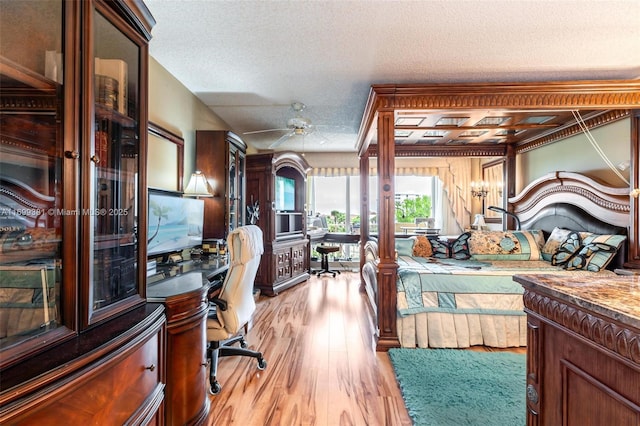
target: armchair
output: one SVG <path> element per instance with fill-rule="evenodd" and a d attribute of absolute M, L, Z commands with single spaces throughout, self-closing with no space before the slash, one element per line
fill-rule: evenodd
<path fill-rule="evenodd" d="M 207 321 L 207 357 L 210 362 L 210 393 L 214 395 L 221 391 L 221 386 L 216 378 L 219 357 L 239 355 L 256 358 L 258 362 L 258 369 L 262 370 L 266 369 L 266 363 L 261 352 L 248 349 L 243 335 L 239 334 L 242 328 L 247 329 L 247 325 L 256 308 L 253 293 L 254 281 L 263 251 L 262 231 L 256 225 L 248 225 L 232 230 L 227 239 L 230 260 L 229 269 L 217 296 L 212 297 L 210 292 L 209 299 L 212 305 Z M 240 342 L 240 347 L 231 345 Z"/>

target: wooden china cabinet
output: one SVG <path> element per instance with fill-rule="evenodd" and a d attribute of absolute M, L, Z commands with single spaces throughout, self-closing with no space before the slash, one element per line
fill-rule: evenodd
<path fill-rule="evenodd" d="M 0 424 L 14 424 L 163 424 L 166 319 L 163 305 L 147 303 L 145 292 L 146 250 L 147 229 L 146 164 L 148 44 L 154 20 L 145 5 L 139 0 L 33 1 L 0 1 L 0 220 L 0 364 Z"/>
<path fill-rule="evenodd" d="M 265 294 L 272 296 L 309 278 L 309 242 L 306 232 L 306 179 L 310 167 L 303 157 L 293 152 L 276 152 L 247 156 L 247 200 L 257 201 L 259 206 L 259 216 L 256 224 L 262 229 L 264 241 L 264 251 L 254 285 Z"/>
<path fill-rule="evenodd" d="M 204 174 L 215 195 L 214 197 L 205 199 L 205 219 L 203 233 L 204 239 L 224 239 L 233 230 L 245 224 L 245 167 L 246 145 L 234 132 L 219 130 L 206 130 L 204 131 L 196 131 L 196 168 Z"/>

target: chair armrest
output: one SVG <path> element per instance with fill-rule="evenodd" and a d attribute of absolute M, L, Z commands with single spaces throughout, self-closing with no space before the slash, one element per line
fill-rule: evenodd
<path fill-rule="evenodd" d="M 210 299 L 210 302 L 214 304 L 222 311 L 226 311 L 228 306 L 226 301 L 216 298 L 212 298 L 214 299 Z"/>
<path fill-rule="evenodd" d="M 215 304 L 220 310 L 225 311 L 227 308 L 227 302 L 216 297 L 220 294 L 224 281 L 222 280 L 213 281 L 207 292 L 207 298 L 209 302 Z"/>

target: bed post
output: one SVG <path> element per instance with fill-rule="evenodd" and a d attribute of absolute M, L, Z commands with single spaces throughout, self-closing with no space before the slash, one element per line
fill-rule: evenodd
<path fill-rule="evenodd" d="M 624 266 L 630 268 L 640 268 L 640 197 L 630 197 L 630 216 L 629 239 L 629 251 L 626 264 Z M 640 188 L 640 110 L 632 110 L 631 121 L 631 164 L 630 179 L 631 189 L 635 189 Z"/>
<path fill-rule="evenodd" d="M 385 351 L 392 347 L 399 347 L 400 343 L 397 335 L 396 318 L 396 301 L 397 297 L 396 278 L 398 266 L 395 257 L 395 190 L 394 186 L 395 160 L 394 110 L 390 109 L 380 111 L 378 117 L 378 182 L 379 195 L 378 204 L 378 221 L 379 253 L 377 302 L 378 312 L 378 324 L 379 332 L 376 350 Z"/>
<path fill-rule="evenodd" d="M 506 146 L 505 165 L 504 174 L 506 178 L 505 180 L 506 200 L 516 195 L 516 150 L 514 144 L 509 144 Z M 516 229 L 514 218 L 509 215 L 505 215 L 505 223 L 503 225 L 503 229 Z M 512 208 L 507 204 L 507 210 L 513 213 Z"/>
<path fill-rule="evenodd" d="M 364 292 L 365 287 L 365 283 L 363 278 L 362 271 L 365 261 L 365 252 L 364 247 L 369 238 L 370 233 L 369 224 L 369 172 L 369 158 L 368 153 L 361 156 L 359 161 L 360 173 L 360 191 L 361 195 L 360 200 L 360 269 L 359 267 L 360 275 L 361 288 Z"/>

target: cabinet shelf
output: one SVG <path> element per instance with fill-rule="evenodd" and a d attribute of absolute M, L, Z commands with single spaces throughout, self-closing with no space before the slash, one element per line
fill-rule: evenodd
<path fill-rule="evenodd" d="M 96 119 L 107 120 L 111 122 L 119 124 L 123 127 L 128 128 L 133 128 L 137 125 L 137 121 L 126 115 L 121 113 L 114 109 L 106 106 L 100 103 L 96 102 L 95 105 L 95 109 Z"/>
<path fill-rule="evenodd" d="M 4 56 L 0 55 L 0 73 L 4 77 L 10 78 L 28 87 L 45 91 L 51 91 L 55 92 L 58 86 L 56 82 L 40 74 L 22 66 Z M 3 87 L 4 92 L 5 87 Z"/>
<path fill-rule="evenodd" d="M 303 218 L 304 216 L 302 212 L 276 212 L 276 239 L 290 238 L 297 235 L 302 235 L 304 231 L 303 226 Z"/>

